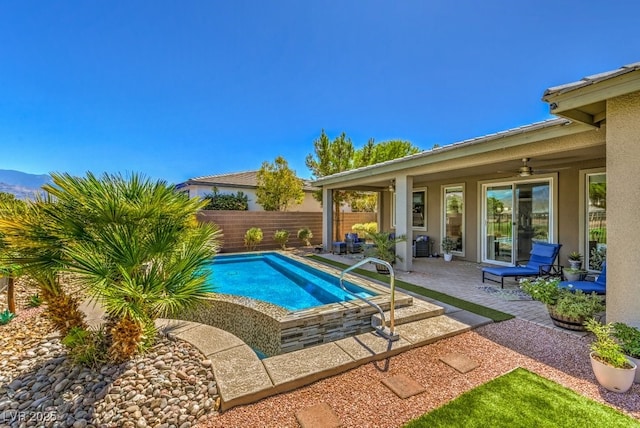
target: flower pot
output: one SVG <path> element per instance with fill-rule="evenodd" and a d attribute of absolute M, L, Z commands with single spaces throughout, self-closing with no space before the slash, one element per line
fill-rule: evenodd
<path fill-rule="evenodd" d="M 564 275 L 567 281 L 577 281 L 581 280 L 582 275 L 583 274 L 579 272 L 577 273 L 570 273 L 564 272 Z"/>
<path fill-rule="evenodd" d="M 600 384 L 609 391 L 623 393 L 629 390 L 634 381 L 637 368 L 636 364 L 630 360 L 628 361 L 633 368 L 616 368 L 600 361 L 594 357 L 594 352 L 590 353 L 591 364 L 596 378 Z"/>
<path fill-rule="evenodd" d="M 569 264 L 572 269 L 580 269 L 582 265 L 582 261 L 580 260 L 568 260 Z"/>
<path fill-rule="evenodd" d="M 453 261 L 452 260 L 453 256 L 454 255 L 450 253 L 446 253 L 442 256 L 444 256 L 444 260 L 447 262 Z"/>
<path fill-rule="evenodd" d="M 547 305 L 549 315 L 552 320 L 553 324 L 559 327 L 570 330 L 577 331 L 585 331 L 584 323 L 585 319 L 584 317 L 578 318 L 571 318 L 557 313 L 554 306 Z"/>
<path fill-rule="evenodd" d="M 390 275 L 390 272 L 387 266 L 382 264 L 376 263 L 375 264 L 375 265 L 377 272 L 381 274 Z"/>

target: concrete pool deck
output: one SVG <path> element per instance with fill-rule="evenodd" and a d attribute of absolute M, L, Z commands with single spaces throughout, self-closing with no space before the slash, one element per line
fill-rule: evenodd
<path fill-rule="evenodd" d="M 235 406 L 254 402 L 266 397 L 298 388 L 324 378 L 338 374 L 369 362 L 384 359 L 416 347 L 422 346 L 472 329 L 492 321 L 488 319 L 456 308 L 445 309 L 426 302 L 415 302 L 430 313 L 429 317 L 396 325 L 395 330 L 400 336 L 397 341 L 391 342 L 372 332 L 349 337 L 332 342 L 260 360 L 252 349 L 236 336 L 218 328 L 193 322 L 165 319 L 157 320 L 156 324 L 159 329 L 169 336 L 187 341 L 200 350 L 211 363 L 221 399 L 221 410 L 226 410 Z M 397 322 L 403 322 L 400 313 Z"/>

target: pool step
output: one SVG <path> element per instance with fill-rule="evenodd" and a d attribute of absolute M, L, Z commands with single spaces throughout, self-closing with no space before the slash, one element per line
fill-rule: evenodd
<path fill-rule="evenodd" d="M 420 301 L 414 298 L 413 305 L 400 307 L 396 307 L 394 312 L 395 320 L 395 325 L 400 325 L 424 319 L 435 317 L 444 314 L 444 308 L 428 302 Z M 381 325 L 380 315 L 377 313 L 371 316 L 371 325 L 374 327 Z M 384 314 L 388 325 L 390 318 L 390 312 L 385 310 Z"/>

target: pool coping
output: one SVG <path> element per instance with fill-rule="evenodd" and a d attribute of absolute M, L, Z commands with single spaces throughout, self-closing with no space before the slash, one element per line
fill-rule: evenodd
<path fill-rule="evenodd" d="M 260 360 L 253 350 L 240 339 L 232 334 L 218 328 L 194 322 L 169 319 L 156 319 L 157 328 L 170 337 L 185 340 L 198 349 L 209 360 L 216 379 L 221 402 L 220 410 L 227 410 L 236 406 L 252 403 L 269 396 L 296 389 L 327 377 L 341 373 L 370 362 L 385 359 L 411 349 L 429 344 L 441 339 L 465 332 L 493 321 L 466 311 L 454 310 L 441 315 L 399 325 L 394 328 L 400 337 L 398 341 L 390 342 L 373 332 L 366 333 Z"/>

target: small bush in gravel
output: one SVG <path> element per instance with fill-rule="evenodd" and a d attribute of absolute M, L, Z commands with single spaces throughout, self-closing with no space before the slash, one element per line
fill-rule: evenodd
<path fill-rule="evenodd" d="M 282 250 L 286 250 L 286 245 L 288 241 L 289 236 L 289 232 L 285 230 L 277 230 L 274 235 L 274 240 L 281 246 Z"/>
<path fill-rule="evenodd" d="M 15 314 L 14 314 L 7 309 L 4 310 L 4 311 L 0 313 L 0 325 L 5 325 L 9 323 L 15 316 Z"/>

